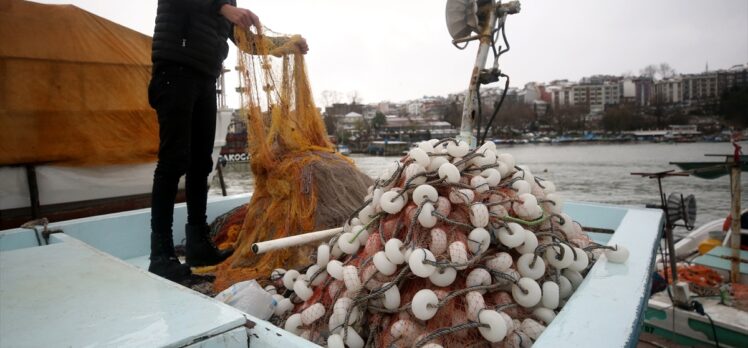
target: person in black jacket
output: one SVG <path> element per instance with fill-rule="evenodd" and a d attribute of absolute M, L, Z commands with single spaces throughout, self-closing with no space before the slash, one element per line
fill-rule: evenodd
<path fill-rule="evenodd" d="M 231 255 L 232 250 L 217 250 L 210 237 L 206 214 L 208 184 L 207 178 L 212 169 L 212 155 L 216 123 L 216 80 L 222 69 L 222 63 L 228 52 L 227 38 L 233 38 L 233 25 L 248 28 L 253 25 L 259 33 L 262 27 L 258 17 L 250 10 L 237 7 L 235 0 L 158 0 L 152 49 L 153 71 L 148 90 L 149 103 L 156 110 L 159 124 L 159 141 L 158 162 L 154 173 L 152 197 L 150 272 L 174 281 L 182 280 L 191 274 L 190 267 L 216 265 Z M 173 208 L 181 175 L 185 175 L 185 183 L 188 219 L 185 229 L 186 237 L 186 265 L 181 264 L 176 256 L 172 234 Z M 300 52 L 305 53 L 308 49 L 304 40 L 298 44 Z"/>

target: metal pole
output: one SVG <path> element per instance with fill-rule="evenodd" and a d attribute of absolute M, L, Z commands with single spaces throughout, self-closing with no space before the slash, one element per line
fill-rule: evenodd
<path fill-rule="evenodd" d="M 665 196 L 662 190 L 661 177 L 657 177 L 661 201 L 662 208 L 665 212 L 666 220 L 665 229 L 665 233 L 666 241 L 668 249 L 669 259 L 671 271 L 670 270 L 672 280 L 671 285 L 674 286 L 677 282 L 678 278 L 677 273 L 677 261 L 675 255 L 674 241 L 673 232 L 673 227 L 670 222 L 669 213 Z M 667 277 L 667 271 L 666 274 Z"/>
<path fill-rule="evenodd" d="M 496 8 L 496 2 L 492 1 L 490 7 L 488 21 L 483 25 L 480 37 L 480 44 L 472 73 L 468 90 L 465 97 L 462 115 L 460 132 L 458 139 L 465 141 L 474 149 L 477 145 L 477 139 L 473 134 L 473 130 L 476 114 L 475 105 L 477 97 L 480 72 L 485 66 L 491 45 L 491 36 L 497 21 Z"/>
<path fill-rule="evenodd" d="M 222 193 L 222 196 L 227 196 L 226 186 L 222 170 L 223 164 L 222 158 L 219 158 L 218 162 L 216 167 L 219 179 L 219 181 Z"/>
<path fill-rule="evenodd" d="M 35 170 L 35 165 L 29 164 L 24 167 L 26 167 L 27 182 L 29 190 L 30 203 L 31 207 L 31 215 L 32 219 L 38 219 L 40 215 L 40 206 L 39 193 L 36 173 Z"/>
<path fill-rule="evenodd" d="M 741 164 L 739 159 L 734 161 L 731 170 L 732 211 L 731 238 L 732 255 L 731 270 L 731 282 L 736 284 L 739 283 L 740 277 L 740 270 L 739 272 L 740 260 L 741 232 L 740 223 L 741 225 L 741 190 L 740 186 L 741 178 Z"/>

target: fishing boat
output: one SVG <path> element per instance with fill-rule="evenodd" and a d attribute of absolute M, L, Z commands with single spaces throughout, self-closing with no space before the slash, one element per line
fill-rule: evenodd
<path fill-rule="evenodd" d="M 674 244 L 672 264 L 669 268 L 678 270 L 676 280 L 682 276 L 688 276 L 681 282 L 676 282 L 673 291 L 653 293 L 648 302 L 643 330 L 676 343 L 690 346 L 709 345 L 728 347 L 742 347 L 748 342 L 748 297 L 744 290 L 748 284 L 748 224 L 740 222 L 748 220 L 748 209 L 742 210 L 741 214 L 736 214 L 740 209 L 740 172 L 746 170 L 747 158 L 739 154 L 739 148 L 735 142 L 736 153 L 729 155 L 706 155 L 725 157 L 724 162 L 673 163 L 688 173 L 703 179 L 713 179 L 729 174 L 733 183 L 731 191 L 733 209 L 728 218 L 719 219 L 705 223 Z M 657 257 L 657 262 L 672 260 L 664 255 Z M 657 268 L 661 270 L 669 267 L 664 263 Z"/>
<path fill-rule="evenodd" d="M 247 146 L 247 127 L 245 122 L 235 112 L 228 126 L 228 130 L 225 136 L 225 143 L 220 150 L 220 158 L 228 164 L 239 163 L 247 163 L 250 159 Z"/>
<path fill-rule="evenodd" d="M 339 144 L 340 145 L 336 145 L 337 149 L 337 151 L 341 154 L 345 156 L 349 156 L 351 154 L 351 150 L 350 149 L 347 145 Z"/>
<path fill-rule="evenodd" d="M 213 299 L 148 273 L 150 210 L 137 210 L 1 231 L 0 233 L 0 347 L 33 346 L 88 346 L 92 345 L 141 346 L 307 347 L 310 343 L 265 321 L 241 312 Z M 587 203 L 566 203 L 566 211 L 591 231 L 589 235 L 600 244 L 635 245 L 626 264 L 615 264 L 600 259 L 573 296 L 536 343 L 536 347 L 575 347 L 581 343 L 591 346 L 624 347 L 636 344 L 649 291 L 650 273 L 663 216 L 658 210 Z M 210 220 L 250 200 L 250 193 L 226 197 L 212 197 L 207 207 Z M 183 223 L 186 219 L 185 204 L 175 206 L 175 240 L 184 239 Z M 38 334 L 38 323 L 44 323 L 46 335 Z"/>
<path fill-rule="evenodd" d="M 31 346 L 121 346 L 218 347 L 307 347 L 313 344 L 270 323 L 147 272 L 150 234 L 150 210 L 142 209 L 49 223 L 40 220 L 0 232 L 0 347 Z M 535 342 L 536 347 L 577 347 L 581 346 L 630 347 L 637 343 L 650 286 L 650 275 L 661 230 L 665 220 L 661 210 L 588 203 L 566 202 L 563 210 L 581 224 L 592 239 L 599 244 L 629 246 L 630 255 L 625 263 L 614 263 L 601 256 L 556 317 Z M 456 6 L 459 11 L 481 8 L 488 11 L 484 20 L 490 22 L 489 32 L 505 20 L 510 8 L 518 11 L 518 4 L 505 8 L 495 1 L 450 1 L 447 6 Z M 212 219 L 250 201 L 251 193 L 226 197 L 210 197 L 208 204 L 208 220 Z M 177 204 L 174 213 L 174 237 L 177 242 L 184 238 L 185 204 Z M 474 144 L 472 120 L 464 118 L 471 113 L 472 103 L 466 102 L 461 136 Z M 482 74 L 490 44 L 481 40 L 475 74 Z M 475 84 L 471 84 L 467 101 L 472 100 Z M 498 10 L 507 12 L 500 16 Z"/>

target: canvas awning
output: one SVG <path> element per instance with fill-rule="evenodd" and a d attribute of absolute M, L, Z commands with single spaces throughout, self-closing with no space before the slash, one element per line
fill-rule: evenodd
<path fill-rule="evenodd" d="M 154 110 L 148 105 L 147 90 L 151 68 L 151 38 L 71 5 L 48 5 L 19 0 L 0 0 L 0 131 L 0 165 L 52 163 L 66 165 L 91 165 L 139 163 L 155 160 L 158 146 L 158 128 Z"/>

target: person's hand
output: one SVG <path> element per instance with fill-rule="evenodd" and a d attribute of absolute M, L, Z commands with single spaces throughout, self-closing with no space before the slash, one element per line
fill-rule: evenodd
<path fill-rule="evenodd" d="M 263 29 L 258 16 L 248 9 L 240 8 L 228 4 L 221 6 L 220 11 L 221 15 L 223 16 L 232 23 L 242 28 L 247 28 L 253 26 L 257 29 L 258 33 Z"/>

